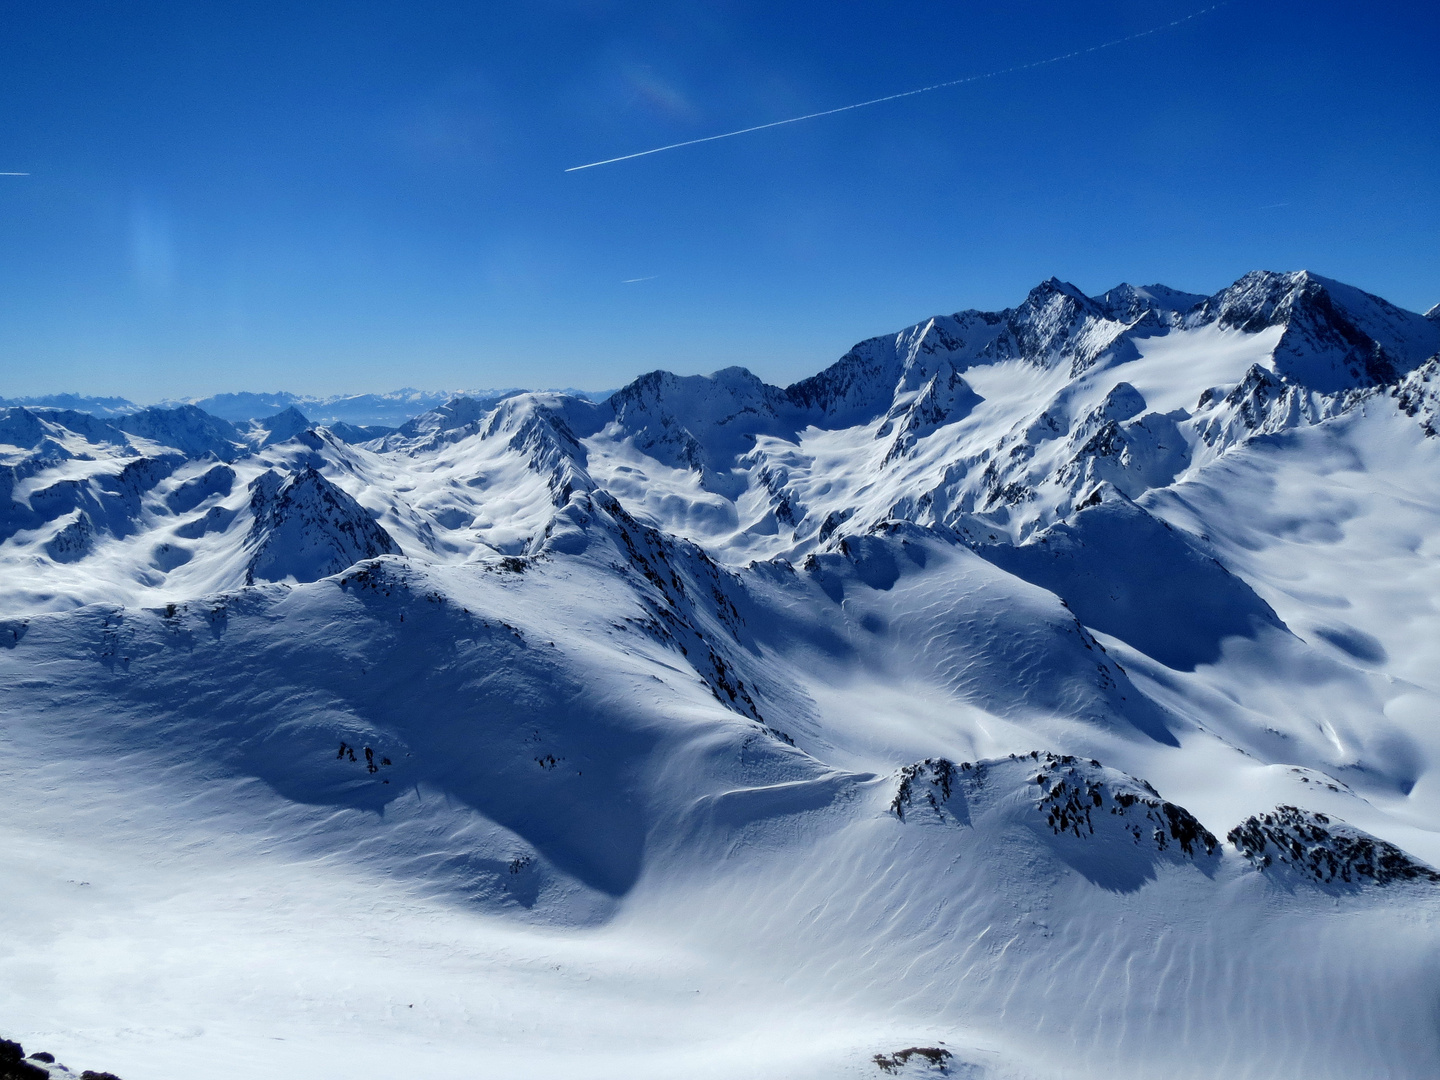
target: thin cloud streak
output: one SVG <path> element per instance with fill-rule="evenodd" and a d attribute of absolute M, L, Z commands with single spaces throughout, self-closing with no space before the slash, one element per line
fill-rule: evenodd
<path fill-rule="evenodd" d="M 7 171 L 3 172 L 0 172 L 0 176 L 30 176 L 30 172 L 12 172 Z"/>
<path fill-rule="evenodd" d="M 952 80 L 857 103 L 705 137 L 693 139 L 564 169 L 568 173 L 635 159 L 670 150 L 728 138 L 832 115 L 947 88 L 1032 69 L 1093 53 L 1166 31 L 1196 19 L 1228 5 L 1232 0 L 1222 1 L 1166 24 L 1097 45 L 1036 61 Z"/>
<path fill-rule="evenodd" d="M 657 279 L 660 275 L 652 275 L 652 276 L 633 278 L 635 279 L 622 279 L 621 283 L 625 284 L 643 282 Z"/>

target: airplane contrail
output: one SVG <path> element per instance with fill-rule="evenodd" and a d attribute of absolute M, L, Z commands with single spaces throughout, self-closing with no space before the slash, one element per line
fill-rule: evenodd
<path fill-rule="evenodd" d="M 714 141 L 840 113 L 943 89 L 1048 65 L 1106 49 L 1165 31 L 1201 17 L 1229 4 L 1232 0 L 1222 1 L 1171 22 L 1100 44 L 1044 59 L 1013 66 L 821 111 L 667 145 L 564 169 L 568 173 L 639 158 L 678 148 Z"/>
<path fill-rule="evenodd" d="M 28 172 L 0 172 L 0 176 L 27 176 L 32 175 Z"/>

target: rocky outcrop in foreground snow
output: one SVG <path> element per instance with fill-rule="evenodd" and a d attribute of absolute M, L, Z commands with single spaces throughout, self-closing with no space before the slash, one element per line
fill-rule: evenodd
<path fill-rule="evenodd" d="M 1267 813 L 1250 817 L 1228 833 L 1226 838 L 1258 869 L 1285 867 L 1301 876 L 1323 883 L 1366 884 L 1383 885 L 1398 881 L 1426 881 L 1440 884 L 1440 872 L 1415 860 L 1395 846 L 1321 813 L 1286 805 Z"/>
<path fill-rule="evenodd" d="M 22 1045 L 17 1042 L 0 1038 L 0 1080 L 51 1080 L 55 1078 L 74 1080 L 77 1074 L 55 1060 L 54 1055 L 44 1051 L 37 1051 L 27 1056 Z M 79 1080 L 121 1080 L 111 1072 L 102 1072 L 87 1069 L 78 1074 Z"/>

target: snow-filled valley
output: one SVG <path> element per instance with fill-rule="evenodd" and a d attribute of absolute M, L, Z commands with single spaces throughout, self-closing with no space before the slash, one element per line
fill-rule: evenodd
<path fill-rule="evenodd" d="M 453 399 L 392 429 L 313 425 L 298 409 L 238 422 L 189 406 L 110 414 L 15 406 L 0 413 L 0 1036 L 133 1080 L 349 1077 L 821 1078 L 942 1075 L 997 1078 L 1430 1077 L 1440 1068 L 1440 568 L 1440 307 L 1423 316 L 1303 271 L 1249 274 L 1213 297 L 1124 285 L 1094 298 L 1052 278 L 1010 310 L 946 315 L 862 343 L 816 376 L 781 389 L 735 367 L 701 378 L 649 373 L 600 402 L 561 392 Z"/>

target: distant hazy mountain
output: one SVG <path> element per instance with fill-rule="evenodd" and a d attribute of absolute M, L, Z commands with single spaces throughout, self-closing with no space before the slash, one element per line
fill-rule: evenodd
<path fill-rule="evenodd" d="M 383 394 L 337 395 L 322 397 L 298 395 L 285 392 L 267 393 L 225 393 L 185 402 L 195 405 L 216 416 L 232 421 L 266 418 L 290 408 L 297 409 L 315 423 L 342 422 L 359 426 L 378 425 L 396 427 L 411 417 L 440 405 L 455 395 L 447 392 L 427 392 L 407 388 Z M 499 397 L 503 392 L 494 392 L 492 396 Z"/>
<path fill-rule="evenodd" d="M 59 409 L 90 413 L 101 416 L 118 415 L 135 411 L 140 407 L 129 400 L 118 397 L 93 397 L 70 393 L 13 398 L 0 398 L 0 406 L 12 406 Z"/>
<path fill-rule="evenodd" d="M 314 423 L 328 425 L 344 424 L 359 427 L 398 427 L 408 420 L 461 396 L 492 402 L 524 391 L 516 388 L 458 392 L 429 392 L 407 388 L 388 393 L 350 395 L 310 396 L 287 393 L 224 393 L 203 398 L 171 399 L 158 403 L 162 409 L 191 404 L 218 418 L 233 422 L 261 419 L 295 408 Z M 118 416 L 138 411 L 142 406 L 122 397 L 97 397 L 69 393 L 0 399 L 0 405 L 68 410 L 100 416 Z M 595 401 L 603 400 L 611 391 L 597 393 L 568 389 L 558 392 Z"/>
<path fill-rule="evenodd" d="M 313 397 L 282 392 L 272 393 L 227 393 L 182 402 L 195 405 L 216 416 L 233 421 L 265 418 L 289 408 L 296 408 L 314 423 L 329 425 L 341 423 L 362 427 L 373 426 L 398 427 L 410 418 L 433 409 L 458 396 L 465 396 L 493 402 L 523 391 L 516 389 L 451 392 L 429 392 L 406 388 L 388 393 Z M 591 396 L 581 391 L 567 390 L 563 392 L 582 397 Z"/>

